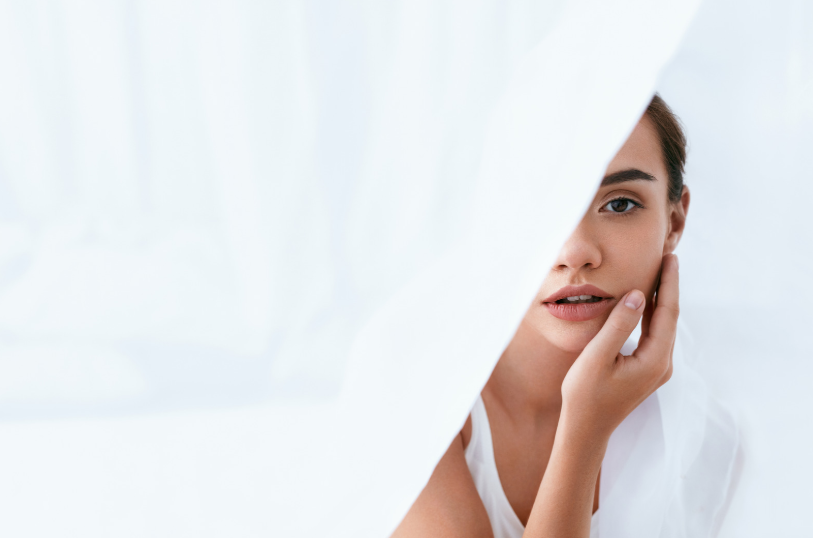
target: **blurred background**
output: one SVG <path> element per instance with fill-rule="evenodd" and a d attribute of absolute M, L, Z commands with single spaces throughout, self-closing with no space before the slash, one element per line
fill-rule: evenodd
<path fill-rule="evenodd" d="M 557 25 L 564 1 L 315 1 L 0 1 L 0 7 L 0 458 L 3 477 L 0 528 L 28 521 L 27 536 L 61 528 L 61 535 L 143 535 L 171 511 L 208 522 L 201 500 L 150 490 L 162 479 L 140 476 L 184 463 L 188 453 L 146 452 L 133 438 L 185 435 L 160 417 L 180 417 L 190 429 L 240 409 L 240 432 L 251 431 L 257 406 L 275 406 L 275 421 L 292 423 L 327 406 L 340 392 L 352 339 L 383 302 L 465 233 L 490 114 L 522 58 Z M 804 0 L 745 1 L 707 0 L 702 3 L 675 56 L 663 68 L 657 89 L 684 122 L 690 145 L 686 181 L 692 192 L 690 219 L 680 250 L 683 318 L 692 334 L 696 366 L 717 396 L 734 410 L 742 427 L 743 458 L 737 488 L 721 537 L 805 535 L 813 434 L 808 415 L 813 406 L 810 328 L 813 174 L 808 166 L 813 137 L 813 4 Z M 250 501 L 223 508 L 222 530 L 241 534 L 232 517 L 240 513 L 247 536 L 263 507 Z M 240 451 L 246 437 L 224 435 L 216 452 Z M 268 435 L 255 440 L 252 462 L 277 441 Z M 115 500 L 122 490 L 135 500 L 122 510 Z M 195 484 L 194 467 L 175 477 Z M 170 527 L 177 537 L 202 529 Z M 52 514 L 52 523 L 37 520 L 43 509 Z"/>

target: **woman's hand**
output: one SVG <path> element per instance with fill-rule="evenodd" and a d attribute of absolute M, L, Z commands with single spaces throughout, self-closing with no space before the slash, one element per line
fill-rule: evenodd
<path fill-rule="evenodd" d="M 656 307 L 645 309 L 645 296 L 640 290 L 634 290 L 625 295 L 614 308 L 605 324 L 570 368 L 562 384 L 563 404 L 551 455 L 524 534 L 525 538 L 538 538 L 551 536 L 570 537 L 587 537 L 590 531 L 590 521 L 597 479 L 610 435 L 627 415 L 671 376 L 673 351 L 678 313 L 678 264 L 675 255 L 666 255 L 663 260 Z M 629 356 L 620 355 L 620 349 L 643 315 L 642 338 L 635 352 Z"/>
<path fill-rule="evenodd" d="M 656 307 L 644 307 L 645 297 L 640 290 L 632 290 L 620 300 L 599 332 L 587 346 L 569 370 L 562 384 L 563 405 L 561 419 L 569 428 L 594 439 L 608 440 L 611 433 L 637 406 L 670 378 L 672 371 L 672 358 L 679 308 L 678 261 L 675 255 L 664 255 Z M 637 349 L 629 356 L 621 355 L 620 349 L 636 326 L 643 314 L 642 334 Z"/>

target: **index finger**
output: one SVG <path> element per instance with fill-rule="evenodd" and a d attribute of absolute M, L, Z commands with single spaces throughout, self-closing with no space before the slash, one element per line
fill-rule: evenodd
<path fill-rule="evenodd" d="M 678 261 L 675 255 L 671 254 L 664 257 L 659 287 L 657 294 L 657 304 L 649 322 L 649 329 L 638 348 L 636 355 L 644 355 L 655 354 L 656 356 L 671 355 L 671 349 L 674 342 L 679 311 L 679 276 Z"/>

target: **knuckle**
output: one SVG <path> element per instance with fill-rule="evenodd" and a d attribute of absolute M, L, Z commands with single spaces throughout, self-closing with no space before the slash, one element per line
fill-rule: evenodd
<path fill-rule="evenodd" d="M 620 320 L 612 320 L 609 324 L 612 330 L 616 332 L 622 332 L 626 331 L 626 324 L 624 323 Z"/>
<path fill-rule="evenodd" d="M 657 387 L 661 386 L 671 378 L 673 368 L 671 359 L 668 355 L 651 362 L 649 369 L 649 380 Z"/>

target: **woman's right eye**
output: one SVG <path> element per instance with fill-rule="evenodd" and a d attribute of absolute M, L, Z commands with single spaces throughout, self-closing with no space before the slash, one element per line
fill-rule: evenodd
<path fill-rule="evenodd" d="M 631 199 L 625 198 L 621 198 L 610 201 L 602 208 L 608 211 L 614 213 L 627 213 L 631 211 L 639 205 Z"/>

